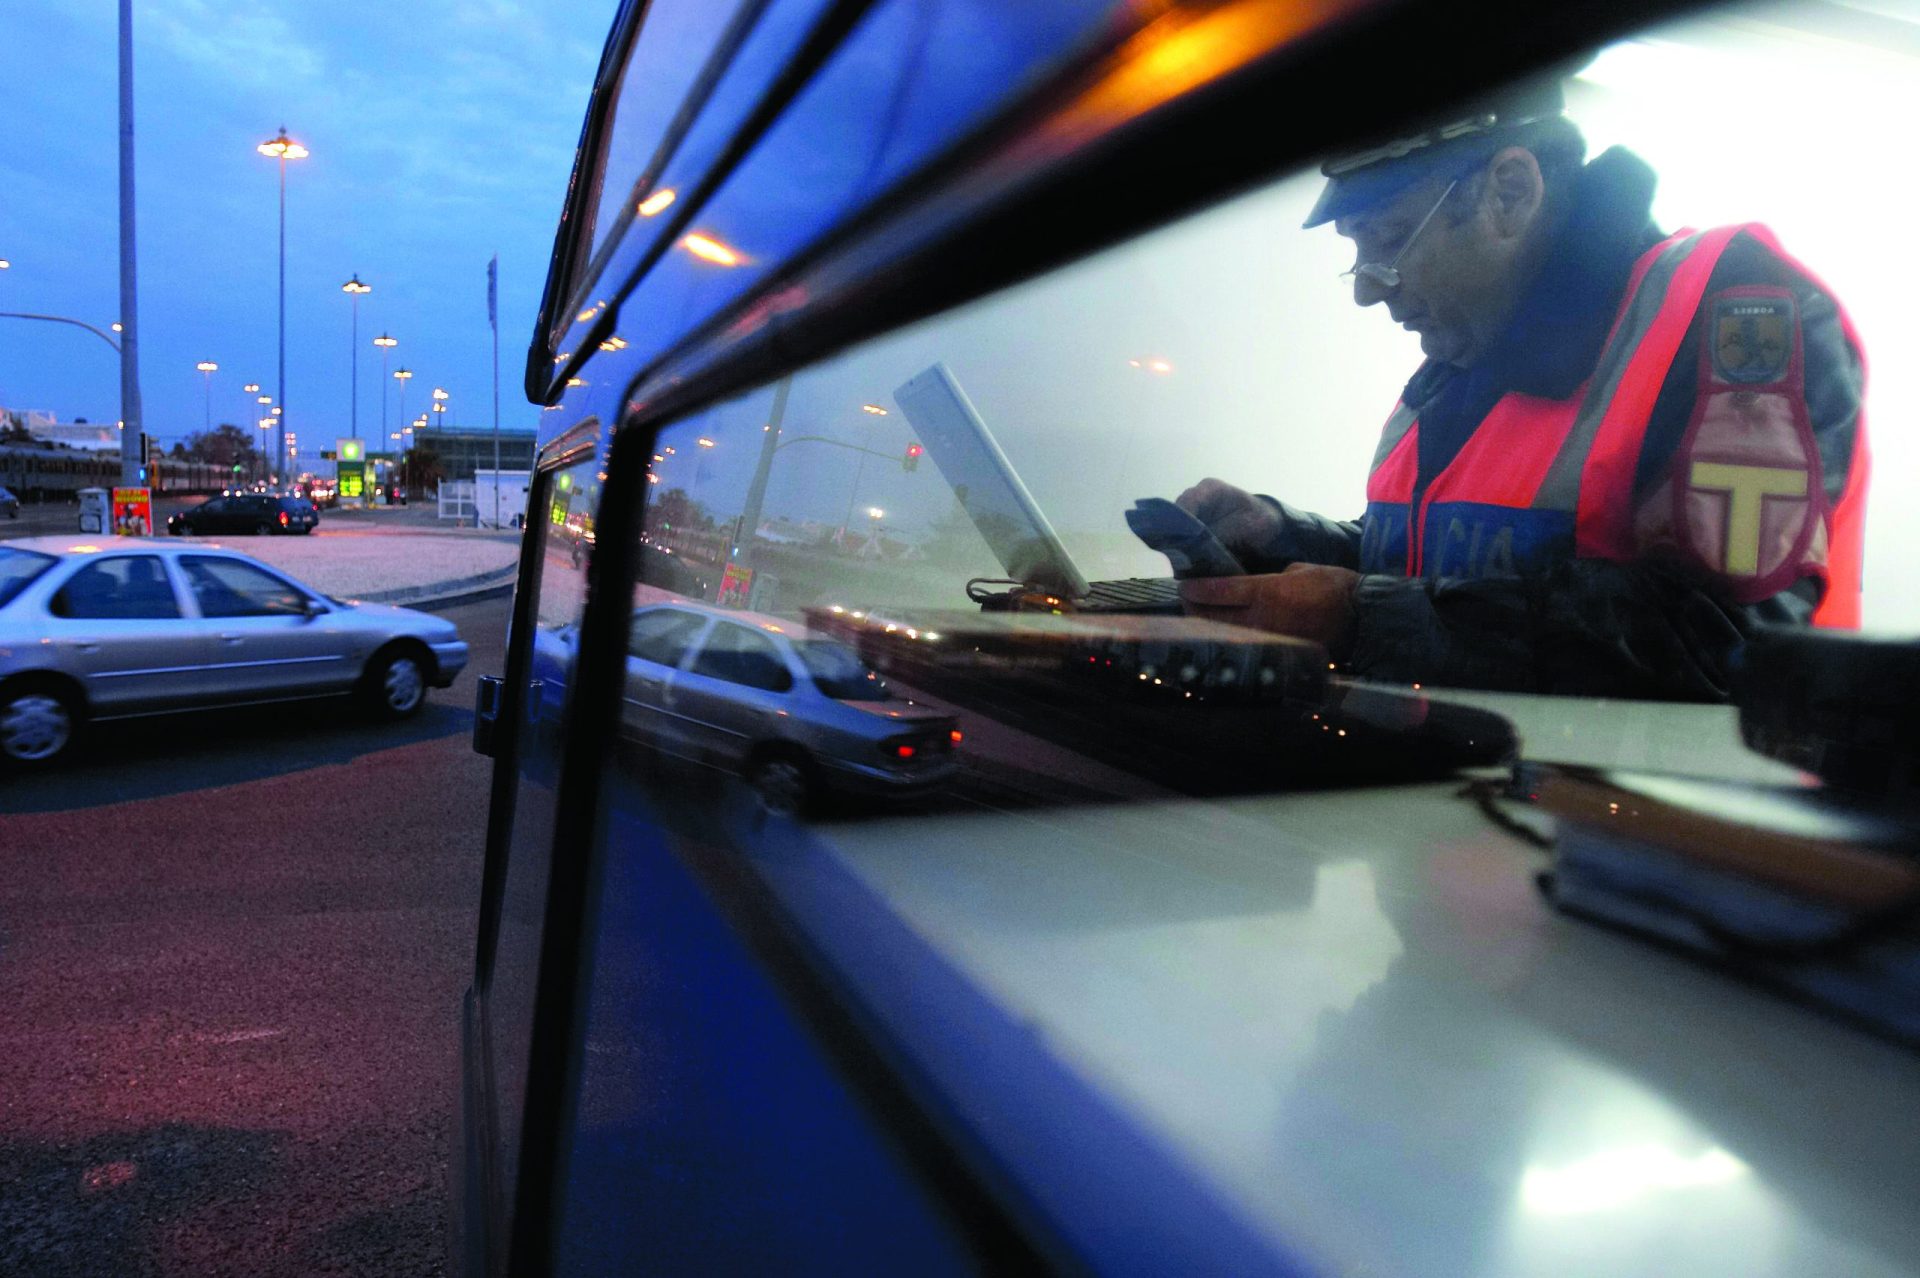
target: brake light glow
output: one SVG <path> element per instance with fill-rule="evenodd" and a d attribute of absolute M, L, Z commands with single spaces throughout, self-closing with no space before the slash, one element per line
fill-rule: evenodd
<path fill-rule="evenodd" d="M 895 747 L 894 752 L 897 758 L 906 759 L 914 757 L 916 753 L 916 747 L 902 744 Z"/>
<path fill-rule="evenodd" d="M 279 513 L 279 522 L 283 527 L 289 525 L 289 516 L 284 510 Z"/>
<path fill-rule="evenodd" d="M 959 730 L 952 730 L 949 735 L 951 743 L 956 745 L 961 743 L 963 739 L 963 733 Z"/>

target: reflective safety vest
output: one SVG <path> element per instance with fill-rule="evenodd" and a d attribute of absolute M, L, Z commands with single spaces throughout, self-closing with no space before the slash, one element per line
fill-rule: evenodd
<path fill-rule="evenodd" d="M 1639 257 L 1596 369 L 1572 397 L 1558 401 L 1511 392 L 1498 400 L 1447 466 L 1418 492 L 1418 414 L 1401 402 L 1386 423 L 1370 472 L 1361 548 L 1361 570 L 1411 576 L 1506 576 L 1544 571 L 1573 556 L 1624 561 L 1670 552 L 1717 576 L 1738 603 L 1763 600 L 1809 575 L 1827 583 L 1814 623 L 1854 628 L 1859 622 L 1863 522 L 1869 458 L 1862 410 L 1844 493 L 1830 505 L 1805 404 L 1797 298 L 1786 288 L 1742 287 L 1705 295 L 1714 267 L 1732 237 L 1744 230 L 1806 276 L 1763 225 L 1749 224 L 1675 234 Z M 1700 382 L 1691 420 L 1663 486 L 1636 504 L 1635 479 L 1653 406 L 1704 297 L 1713 310 L 1700 344 Z M 1843 311 L 1842 330 L 1857 353 L 1861 344 Z"/>

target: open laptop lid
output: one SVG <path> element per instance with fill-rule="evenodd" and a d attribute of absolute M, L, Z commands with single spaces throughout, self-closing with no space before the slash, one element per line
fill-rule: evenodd
<path fill-rule="evenodd" d="M 1079 598 L 1087 594 L 1088 584 L 987 427 L 944 363 L 937 363 L 898 388 L 893 396 L 962 506 L 1010 578 Z"/>

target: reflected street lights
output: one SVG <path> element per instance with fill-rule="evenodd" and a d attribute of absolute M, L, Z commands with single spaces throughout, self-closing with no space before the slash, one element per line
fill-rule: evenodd
<path fill-rule="evenodd" d="M 387 391 L 385 383 L 388 378 L 388 363 L 390 350 L 397 345 L 397 340 L 384 332 L 372 340 L 375 346 L 382 349 L 382 381 L 381 428 L 383 435 L 387 433 Z"/>
<path fill-rule="evenodd" d="M 276 137 L 260 144 L 256 148 L 259 153 L 278 160 L 279 176 L 279 309 L 278 332 L 278 378 L 276 393 L 280 404 L 284 405 L 285 353 L 285 250 L 286 166 L 288 161 L 308 158 L 310 151 L 289 137 L 283 124 Z M 285 471 L 286 452 L 285 439 L 282 434 L 279 444 L 279 470 Z"/>
<path fill-rule="evenodd" d="M 210 434 L 211 428 L 211 376 L 219 367 L 215 361 L 204 360 L 197 363 L 196 369 L 202 373 L 205 386 L 205 406 L 204 429 Z"/>
<path fill-rule="evenodd" d="M 351 436 L 358 439 L 357 422 L 357 367 L 358 345 L 357 326 L 358 304 L 361 296 L 372 291 L 371 286 L 359 281 L 356 272 L 341 288 L 351 296 L 353 305 L 350 370 L 350 410 Z"/>

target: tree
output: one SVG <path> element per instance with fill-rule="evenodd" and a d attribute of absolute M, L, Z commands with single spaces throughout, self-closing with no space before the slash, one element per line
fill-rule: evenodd
<path fill-rule="evenodd" d="M 223 423 L 208 431 L 193 432 L 185 443 L 185 456 L 230 470 L 236 466 L 249 471 L 255 466 L 258 460 L 258 453 L 252 436 L 240 427 L 229 423 Z"/>

